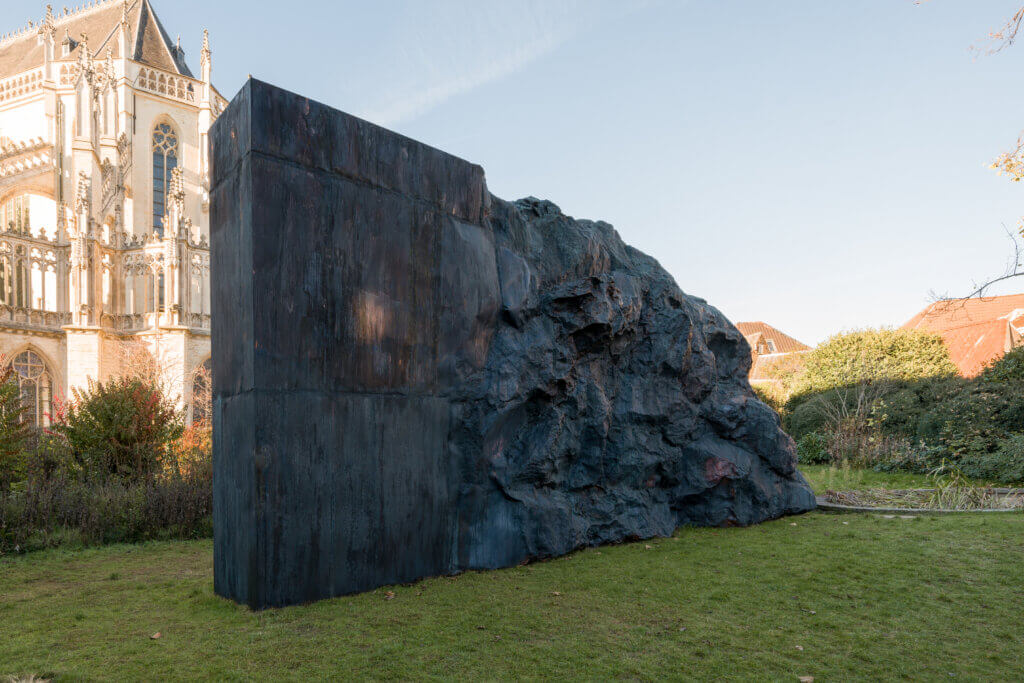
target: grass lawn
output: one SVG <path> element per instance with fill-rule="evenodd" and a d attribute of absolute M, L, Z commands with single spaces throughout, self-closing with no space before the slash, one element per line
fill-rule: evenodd
<path fill-rule="evenodd" d="M 0 560 L 0 675 L 34 673 L 64 679 L 260 678 L 301 680 L 328 676 L 421 678 L 725 678 L 794 680 L 809 675 L 825 680 L 1016 678 L 1024 671 L 1024 641 L 1019 608 L 1024 602 L 1024 515 L 1010 514 L 886 519 L 880 516 L 812 514 L 748 528 L 682 530 L 673 538 L 584 551 L 562 559 L 507 570 L 438 579 L 388 589 L 307 606 L 253 613 L 212 594 L 212 542 L 166 542 L 73 551 L 53 550 Z"/>

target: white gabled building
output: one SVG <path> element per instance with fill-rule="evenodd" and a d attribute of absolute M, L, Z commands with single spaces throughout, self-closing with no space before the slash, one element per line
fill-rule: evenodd
<path fill-rule="evenodd" d="M 0 355 L 14 364 L 37 423 L 46 423 L 53 398 L 94 380 L 104 380 L 124 370 L 126 348 L 145 345 L 156 359 L 169 387 L 186 404 L 191 396 L 194 372 L 210 358 L 208 166 L 206 133 L 226 103 L 211 84 L 211 54 L 205 32 L 198 77 L 188 69 L 182 48 L 171 41 L 147 0 L 103 0 L 55 15 L 48 5 L 43 20 L 0 38 Z"/>

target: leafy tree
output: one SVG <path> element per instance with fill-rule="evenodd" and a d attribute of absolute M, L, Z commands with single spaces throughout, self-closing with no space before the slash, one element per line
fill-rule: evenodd
<path fill-rule="evenodd" d="M 69 406 L 63 420 L 53 430 L 65 437 L 73 453 L 87 473 L 103 476 L 111 475 L 133 479 L 147 479 L 158 473 L 171 456 L 169 449 L 172 443 L 182 435 L 183 417 L 172 402 L 166 398 L 157 386 L 140 377 L 120 377 L 105 383 L 90 382 L 87 391 L 73 390 L 74 399 Z"/>

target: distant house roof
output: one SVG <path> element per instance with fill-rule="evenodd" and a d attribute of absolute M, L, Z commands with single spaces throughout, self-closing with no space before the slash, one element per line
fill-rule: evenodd
<path fill-rule="evenodd" d="M 943 339 L 952 360 L 962 375 L 969 377 L 977 375 L 991 361 L 999 358 L 1011 349 L 1024 343 L 1024 294 L 994 297 L 944 300 L 931 304 L 904 325 L 903 329 L 922 330 L 939 334 Z"/>
<path fill-rule="evenodd" d="M 122 17 L 126 12 L 129 29 L 129 58 L 172 73 L 193 77 L 184 60 L 183 55 L 171 41 L 152 8 L 149 0 L 104 0 L 94 5 L 68 14 L 61 13 L 52 18 L 57 32 L 58 50 L 57 59 L 67 60 L 79 58 L 81 34 L 88 35 L 90 51 L 94 56 L 103 57 L 110 46 L 114 57 L 121 57 L 117 36 Z M 7 77 L 42 65 L 44 60 L 43 47 L 38 38 L 37 31 L 30 28 L 0 42 L 0 77 Z M 70 50 L 66 55 L 59 49 L 66 36 L 71 37 Z"/>
<path fill-rule="evenodd" d="M 753 350 L 758 353 L 759 343 L 771 341 L 773 349 L 768 353 L 792 353 L 806 351 L 811 351 L 810 347 L 764 322 L 740 322 L 735 325 L 745 337 Z"/>
<path fill-rule="evenodd" d="M 793 353 L 762 355 L 753 354 L 753 362 L 748 378 L 751 383 L 774 383 L 780 381 L 781 377 L 787 373 L 799 371 L 803 367 L 807 351 Z"/>
<path fill-rule="evenodd" d="M 746 339 L 751 349 L 753 362 L 749 376 L 750 382 L 774 382 L 777 378 L 776 372 L 780 369 L 803 362 L 798 356 L 810 351 L 810 347 L 764 322 L 740 322 L 735 325 Z"/>

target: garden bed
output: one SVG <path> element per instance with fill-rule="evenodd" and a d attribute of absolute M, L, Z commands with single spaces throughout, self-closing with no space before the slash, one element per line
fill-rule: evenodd
<path fill-rule="evenodd" d="M 939 514 L 973 512 L 1003 512 L 1024 510 L 1024 489 L 977 487 L 950 488 L 950 487 L 893 490 L 877 488 L 858 491 L 828 491 L 817 497 L 819 509 L 827 511 L 850 512 L 874 512 L 900 514 Z"/>

